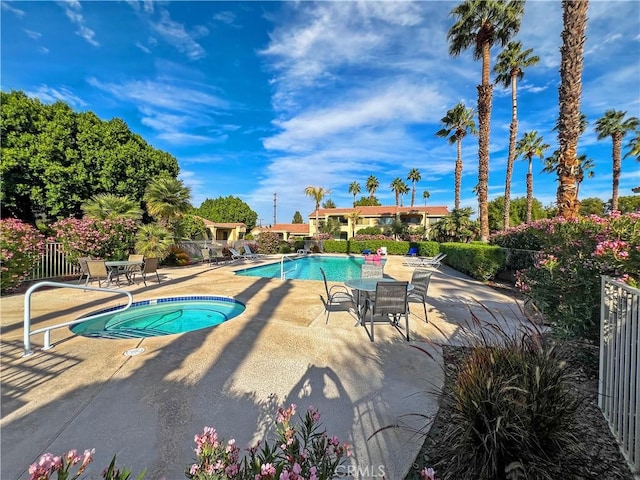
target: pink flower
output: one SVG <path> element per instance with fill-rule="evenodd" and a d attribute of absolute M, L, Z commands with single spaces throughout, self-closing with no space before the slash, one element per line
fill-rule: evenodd
<path fill-rule="evenodd" d="M 433 468 L 429 468 L 425 467 L 420 473 L 421 476 L 423 480 L 435 480 L 435 472 Z"/>

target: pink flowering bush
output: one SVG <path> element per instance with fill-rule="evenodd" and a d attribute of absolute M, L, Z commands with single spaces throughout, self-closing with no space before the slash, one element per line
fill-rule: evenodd
<path fill-rule="evenodd" d="M 319 427 L 320 413 L 310 406 L 299 425 L 293 424 L 292 419 L 296 412 L 296 405 L 292 404 L 288 409 L 279 408 L 276 420 L 276 441 L 272 446 L 267 442 L 262 446 L 258 445 L 248 449 L 248 455 L 239 461 L 239 449 L 233 440 L 226 442 L 219 439 L 216 430 L 206 426 L 202 434 L 195 436 L 196 448 L 196 462 L 186 468 L 185 472 L 186 478 L 201 480 L 326 480 L 334 478 L 344 456 L 350 455 L 349 446 L 341 442 L 334 436 L 330 436 Z"/>
<path fill-rule="evenodd" d="M 0 220 L 0 290 L 4 292 L 12 290 L 21 284 L 29 275 L 44 251 L 44 237 L 32 226 L 17 219 L 8 218 Z"/>
<path fill-rule="evenodd" d="M 73 218 L 67 218 L 53 223 L 52 228 L 55 232 L 55 240 L 63 244 L 63 248 L 69 260 L 73 263 L 78 257 L 87 256 L 116 260 L 126 260 L 129 254 L 133 250 L 135 242 L 135 235 L 139 226 L 137 222 L 131 219 L 122 218 L 101 220 L 90 218 L 77 219 Z"/>
<path fill-rule="evenodd" d="M 73 480 L 79 478 L 84 472 L 87 467 L 93 460 L 95 449 L 90 450 L 85 450 L 82 455 L 78 454 L 76 450 L 72 450 L 59 456 L 55 456 L 50 453 L 43 454 L 38 461 L 29 467 L 28 472 L 30 475 L 29 480 L 52 480 L 55 473 L 57 480 Z M 114 455 L 110 464 L 102 473 L 102 478 L 106 480 L 128 480 L 132 472 L 128 469 L 119 470 L 116 466 L 116 456 Z M 144 478 L 145 472 L 143 471 L 136 479 L 141 480 Z M 72 469 L 78 468 L 75 472 Z"/>
<path fill-rule="evenodd" d="M 607 217 L 592 216 L 575 219 L 558 218 L 541 220 L 504 231 L 492 236 L 491 242 L 507 248 L 538 249 L 533 265 L 516 273 L 516 286 L 534 301 L 556 328 L 556 332 L 596 340 L 599 333 L 600 275 L 610 276 L 637 288 L 640 280 L 640 213 L 621 214 L 615 213 Z"/>

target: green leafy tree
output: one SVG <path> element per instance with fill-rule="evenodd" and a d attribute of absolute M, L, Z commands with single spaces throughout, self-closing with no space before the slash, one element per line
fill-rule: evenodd
<path fill-rule="evenodd" d="M 332 236 L 336 236 L 340 234 L 341 228 L 340 222 L 334 218 L 328 218 L 326 221 L 324 220 L 320 222 L 319 229 L 320 233 L 328 234 Z"/>
<path fill-rule="evenodd" d="M 331 199 L 328 199 L 322 203 L 322 208 L 328 209 L 332 209 L 337 207 L 336 206 L 335 202 Z"/>
<path fill-rule="evenodd" d="M 526 132 L 516 145 L 516 155 L 525 158 L 528 162 L 528 167 L 526 179 L 527 191 L 527 208 L 526 223 L 530 223 L 532 219 L 531 210 L 532 210 L 533 194 L 532 160 L 535 155 L 542 159 L 544 158 L 544 153 L 549 147 L 549 145 L 543 143 L 543 138 L 538 135 L 537 131 L 529 131 L 531 132 Z"/>
<path fill-rule="evenodd" d="M 640 120 L 636 117 L 625 118 L 627 112 L 610 109 L 606 111 L 602 117 L 595 122 L 595 129 L 598 140 L 611 137 L 612 141 L 613 177 L 612 184 L 613 182 L 611 205 L 613 211 L 618 210 L 618 197 L 619 183 L 621 172 L 621 155 L 622 141 L 625 135 L 630 132 L 635 132 L 640 124 Z"/>
<path fill-rule="evenodd" d="M 416 187 L 417 181 L 418 183 L 421 179 L 421 175 L 419 170 L 415 168 L 412 168 L 409 172 L 407 178 L 407 180 L 411 181 L 412 183 L 411 207 L 413 207 L 415 202 Z"/>
<path fill-rule="evenodd" d="M 381 206 L 381 204 L 377 198 L 378 197 L 372 196 L 374 197 L 362 197 L 354 203 L 354 207 L 363 206 Z"/>
<path fill-rule="evenodd" d="M 578 162 L 577 146 L 581 131 L 580 103 L 582 94 L 582 75 L 584 58 L 583 53 L 584 48 L 588 6 L 588 0 L 563 0 L 563 24 L 560 73 L 559 102 L 560 108 L 558 122 L 558 142 L 559 148 L 557 172 L 559 183 L 557 193 L 557 214 L 565 218 L 577 218 L 579 210 L 579 203 L 576 186 L 577 182 L 576 177 Z"/>
<path fill-rule="evenodd" d="M 129 218 L 135 220 L 141 220 L 143 211 L 136 202 L 125 196 L 119 196 L 107 193 L 96 195 L 82 205 L 82 209 L 86 216 L 97 219 Z"/>
<path fill-rule="evenodd" d="M 604 216 L 604 209 L 605 205 L 603 201 L 599 198 L 595 197 L 586 198 L 580 202 L 580 215 L 583 216 L 593 215 Z"/>
<path fill-rule="evenodd" d="M 472 108 L 466 108 L 464 104 L 460 102 L 452 109 L 448 110 L 445 116 L 440 120 L 444 127 L 435 133 L 438 137 L 447 138 L 449 144 L 451 145 L 455 143 L 457 147 L 457 155 L 454 172 L 455 178 L 455 192 L 454 209 L 460 209 L 460 203 L 461 181 L 463 168 L 462 157 L 462 139 L 468 134 L 477 134 L 475 123 L 473 119 L 475 114 Z"/>
<path fill-rule="evenodd" d="M 474 239 L 477 235 L 479 228 L 478 222 L 473 221 L 469 218 L 473 213 L 473 209 L 468 208 L 455 209 L 448 215 L 440 219 L 432 228 L 432 236 L 434 240 L 441 243 L 448 242 L 467 242 Z"/>
<path fill-rule="evenodd" d="M 452 9 L 451 14 L 456 20 L 447 35 L 450 56 L 456 57 L 469 48 L 473 48 L 473 59 L 482 60 L 482 83 L 478 87 L 479 146 L 478 155 L 479 159 L 478 182 L 477 186 L 481 239 L 486 242 L 489 236 L 488 213 L 487 207 L 488 199 L 489 149 L 493 86 L 490 81 L 490 73 L 491 47 L 497 43 L 504 47 L 513 36 L 518 33 L 524 11 L 524 0 L 467 0 Z"/>
<path fill-rule="evenodd" d="M 356 181 L 353 181 L 349 186 L 348 192 L 353 195 L 354 199 L 353 204 L 355 207 L 356 197 L 357 195 L 361 193 L 361 188 L 360 184 Z"/>
<path fill-rule="evenodd" d="M 618 198 L 618 209 L 621 213 L 626 214 L 624 213 L 640 212 L 640 195 L 632 195 L 630 196 L 622 196 Z M 611 199 L 609 202 L 609 209 L 610 207 Z"/>
<path fill-rule="evenodd" d="M 373 198 L 376 191 L 379 187 L 379 182 L 378 180 L 375 176 L 371 175 L 367 178 L 366 184 L 366 188 L 369 193 L 369 198 Z"/>
<path fill-rule="evenodd" d="M 510 203 L 510 227 L 517 226 L 525 223 L 527 208 L 527 197 L 516 197 Z M 502 229 L 502 224 L 504 205 L 504 197 L 500 196 L 489 202 L 489 212 L 490 228 L 492 232 L 498 231 Z M 533 197 L 532 204 L 532 221 L 547 218 L 547 213 L 540 201 Z"/>
<path fill-rule="evenodd" d="M 539 56 L 532 56 L 533 49 L 528 49 L 522 52 L 522 44 L 519 42 L 509 42 L 506 48 L 498 55 L 494 71 L 496 74 L 496 83 L 505 87 L 511 87 L 512 107 L 512 116 L 510 127 L 509 147 L 506 170 L 505 191 L 504 199 L 505 203 L 503 223 L 503 228 L 506 229 L 510 224 L 509 220 L 510 206 L 510 191 L 513 168 L 518 127 L 517 86 L 517 81 L 522 79 L 524 75 L 524 68 L 539 64 Z"/>
<path fill-rule="evenodd" d="M 293 224 L 303 224 L 304 222 L 303 218 L 300 212 L 298 211 L 297 210 L 294 214 L 292 221 Z"/>
<path fill-rule="evenodd" d="M 209 239 L 209 232 L 202 218 L 191 213 L 187 213 L 182 215 L 176 223 L 174 233 L 177 238 L 182 238 L 188 240 Z"/>
<path fill-rule="evenodd" d="M 197 210 L 198 215 L 213 222 L 226 223 L 244 223 L 249 231 L 255 226 L 258 216 L 247 204 L 238 197 L 230 196 L 226 197 L 219 197 L 215 199 L 206 199 Z"/>

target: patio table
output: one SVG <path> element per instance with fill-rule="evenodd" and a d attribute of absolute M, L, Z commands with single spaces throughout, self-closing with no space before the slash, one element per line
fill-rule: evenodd
<path fill-rule="evenodd" d="M 132 268 L 137 266 L 141 266 L 145 263 L 142 261 L 130 261 L 106 261 L 105 263 L 106 267 L 112 272 L 109 276 L 109 283 L 113 275 L 119 276 L 120 273 L 124 273 L 125 277 L 127 278 L 128 284 L 134 283 L 131 276 Z"/>
<path fill-rule="evenodd" d="M 366 311 L 366 301 L 362 306 L 360 299 L 361 292 L 364 292 L 365 297 L 370 292 L 376 292 L 377 282 L 396 282 L 396 279 L 384 277 L 378 278 L 359 278 L 346 280 L 344 285 L 355 291 L 355 300 L 358 319 L 358 323 L 362 325 Z M 408 285 L 408 292 L 412 291 L 414 287 L 410 282 Z"/>

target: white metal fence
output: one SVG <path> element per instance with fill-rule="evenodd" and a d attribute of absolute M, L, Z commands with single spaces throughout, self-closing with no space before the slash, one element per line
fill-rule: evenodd
<path fill-rule="evenodd" d="M 32 270 L 30 275 L 26 280 L 34 280 L 54 278 L 77 275 L 79 275 L 80 270 L 78 265 L 73 263 L 68 262 L 61 243 L 47 243 L 44 252 L 36 266 Z"/>
<path fill-rule="evenodd" d="M 622 452 L 637 476 L 640 470 L 640 295 L 640 290 L 603 276 L 601 282 L 601 327 L 599 389 L 599 406 L 608 422 L 611 430 L 618 441 Z"/>

